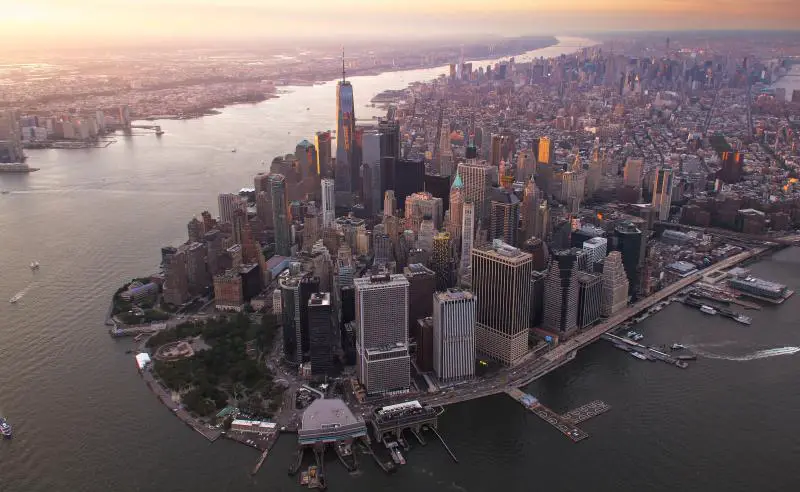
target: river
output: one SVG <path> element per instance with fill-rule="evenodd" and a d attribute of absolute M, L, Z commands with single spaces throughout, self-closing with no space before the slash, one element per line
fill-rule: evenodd
<path fill-rule="evenodd" d="M 219 115 L 193 120 L 160 122 L 167 134 L 124 137 L 106 149 L 30 151 L 30 164 L 42 170 L 28 175 L 0 175 L 0 189 L 12 191 L 0 198 L 0 412 L 15 425 L 15 440 L 0 443 L 0 492 L 88 491 L 296 491 L 299 485 L 285 474 L 294 445 L 291 435 L 280 439 L 258 476 L 248 476 L 259 454 L 255 450 L 224 440 L 210 444 L 177 420 L 150 392 L 137 374 L 128 340 L 111 340 L 103 324 L 110 294 L 126 279 L 155 270 L 161 246 L 185 241 L 187 220 L 206 208 L 216 213 L 216 194 L 250 185 L 252 177 L 277 155 L 293 151 L 297 141 L 334 125 L 334 83 L 290 88 L 281 97 L 257 104 L 228 107 Z M 710 318 L 677 304 L 639 325 L 650 343 L 698 343 L 707 355 L 686 370 L 639 361 L 601 341 L 581 352 L 575 360 L 527 389 L 558 412 L 600 398 L 612 405 L 612 410 L 581 425 L 592 437 L 576 445 L 504 395 L 452 406 L 441 419 L 441 430 L 461 462 L 454 464 L 438 443 L 415 447 L 407 456 L 409 464 L 389 478 L 363 457 L 360 475 L 351 477 L 334 461 L 327 467 L 331 490 L 374 491 L 529 491 L 539 487 L 552 491 L 602 490 L 631 491 L 717 490 L 736 491 L 793 490 L 800 482 L 792 466 L 800 461 L 797 378 L 800 355 L 757 356 L 765 349 L 800 346 L 799 303 L 797 295 L 782 306 L 755 313 L 753 326 L 745 327 L 718 317 Z M 443 74 L 443 68 L 353 78 L 357 117 L 369 118 L 375 110 L 364 107 L 375 94 Z M 754 267 L 758 273 L 800 289 L 800 250 L 788 249 Z M 588 40 L 563 39 L 560 45 L 535 51 L 531 56 L 555 56 Z M 24 298 L 14 306 L 5 301 L 23 290 Z M 35 259 L 42 269 L 32 274 L 27 265 Z"/>

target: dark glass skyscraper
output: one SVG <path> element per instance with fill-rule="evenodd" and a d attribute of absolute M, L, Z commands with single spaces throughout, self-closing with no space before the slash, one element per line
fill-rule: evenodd
<path fill-rule="evenodd" d="M 270 177 L 270 191 L 273 211 L 273 220 L 275 232 L 275 251 L 277 255 L 286 256 L 290 256 L 290 217 L 286 192 L 286 181 L 284 176 L 280 174 L 272 174 Z"/>
<path fill-rule="evenodd" d="M 353 181 L 353 168 L 361 163 L 353 163 L 355 146 L 355 120 L 353 87 L 345 78 L 344 63 L 343 59 L 342 79 L 337 86 L 337 133 L 336 137 L 337 143 L 335 173 L 335 181 L 336 201 L 337 205 L 348 206 L 352 205 Z"/>

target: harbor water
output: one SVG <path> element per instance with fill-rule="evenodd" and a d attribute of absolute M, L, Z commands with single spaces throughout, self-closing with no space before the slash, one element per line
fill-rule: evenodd
<path fill-rule="evenodd" d="M 286 476 L 295 445 L 293 436 L 281 437 L 258 475 L 249 474 L 260 453 L 225 439 L 211 444 L 182 423 L 152 395 L 136 371 L 129 340 L 110 339 L 103 323 L 111 293 L 126 279 L 156 270 L 160 247 L 185 241 L 187 220 L 206 209 L 216 213 L 216 194 L 252 185 L 252 177 L 277 155 L 292 152 L 297 141 L 334 126 L 334 82 L 310 87 L 292 87 L 275 100 L 226 108 L 218 115 L 195 120 L 159 122 L 166 133 L 160 139 L 152 135 L 119 136 L 116 143 L 104 149 L 30 151 L 29 164 L 42 170 L 28 175 L 0 175 L 0 216 L 0 412 L 14 425 L 15 439 L 0 442 L 0 492 L 87 491 L 298 491 L 297 479 Z M 359 457 L 360 471 L 351 476 L 331 454 L 325 468 L 331 490 L 358 491 L 562 491 L 591 490 L 639 491 L 710 490 L 743 491 L 798 490 L 800 481 L 794 468 L 800 460 L 797 377 L 800 372 L 800 301 L 796 295 L 782 305 L 748 312 L 754 321 L 749 327 L 719 316 L 711 317 L 676 303 L 634 327 L 648 344 L 684 343 L 700 355 L 686 370 L 636 359 L 602 341 L 580 352 L 574 361 L 525 389 L 555 411 L 563 412 L 600 398 L 613 409 L 580 425 L 591 436 L 576 445 L 504 394 L 450 407 L 440 419 L 440 430 L 459 460 L 456 465 L 435 438 L 424 447 L 409 439 L 413 447 L 398 473 L 387 477 L 366 457 Z M 359 119 L 379 114 L 365 105 L 379 92 L 438 76 L 444 68 L 352 77 Z M 787 249 L 753 266 L 754 274 L 800 289 L 800 249 Z M 561 45 L 536 51 L 532 56 L 553 56 L 589 41 L 565 40 Z M 34 273 L 28 265 L 36 259 L 42 267 Z M 11 305 L 7 300 L 21 292 L 21 301 Z"/>

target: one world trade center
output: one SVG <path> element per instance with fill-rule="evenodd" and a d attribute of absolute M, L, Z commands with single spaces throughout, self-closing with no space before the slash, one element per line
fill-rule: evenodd
<path fill-rule="evenodd" d="M 344 53 L 342 53 L 342 79 L 337 86 L 337 133 L 336 138 L 337 142 L 335 172 L 335 188 L 336 204 L 345 207 L 351 207 L 353 198 L 352 181 L 354 168 L 358 169 L 359 163 L 352 162 L 354 158 L 355 130 L 354 99 L 352 86 L 345 76 Z"/>

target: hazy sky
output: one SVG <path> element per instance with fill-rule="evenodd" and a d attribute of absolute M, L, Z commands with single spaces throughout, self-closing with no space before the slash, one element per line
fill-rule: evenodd
<path fill-rule="evenodd" d="M 80 44 L 108 44 L 123 41 L 133 44 L 138 40 L 169 37 L 203 39 L 226 38 L 298 38 L 400 36 L 428 37 L 467 33 L 507 35 L 569 33 L 626 29 L 643 30 L 654 29 L 735 28 L 797 29 L 800 25 L 800 9 L 797 0 L 383 0 L 0 0 L 0 40 L 11 45 L 47 42 L 54 46 Z"/>

